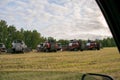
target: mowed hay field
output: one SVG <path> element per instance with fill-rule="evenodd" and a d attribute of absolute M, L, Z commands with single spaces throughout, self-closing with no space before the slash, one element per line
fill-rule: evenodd
<path fill-rule="evenodd" d="M 98 51 L 96 50 L 86 51 L 80 52 L 82 51 L 65 51 L 61 52 L 61 51 L 54 53 L 44 53 L 40 52 L 38 53 L 34 51 L 34 52 L 27 53 L 21 54 L 8 54 L 6 53 L 0 54 L 0 80 L 80 80 L 82 74 L 85 73 L 97 73 L 106 74 L 111 76 L 115 78 L 115 80 L 120 80 L 120 55 L 117 49 L 118 48 L 104 48 Z"/>

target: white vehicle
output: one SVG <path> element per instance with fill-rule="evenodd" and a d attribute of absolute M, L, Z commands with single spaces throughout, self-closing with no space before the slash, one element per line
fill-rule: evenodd
<path fill-rule="evenodd" d="M 24 52 L 24 51 L 27 47 L 24 42 L 25 41 L 19 40 L 14 40 L 12 43 L 12 48 L 13 52 Z"/>

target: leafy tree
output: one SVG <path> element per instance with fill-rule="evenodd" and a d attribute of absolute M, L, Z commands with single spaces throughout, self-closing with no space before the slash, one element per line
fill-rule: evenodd
<path fill-rule="evenodd" d="M 0 22 L 0 42 L 1 42 L 5 43 L 7 39 L 6 40 L 7 34 L 7 29 L 8 25 L 7 25 L 6 21 L 2 20 Z"/>
<path fill-rule="evenodd" d="M 2 20 L 0 20 L 0 43 L 5 43 L 5 44 L 7 48 L 10 48 L 11 46 L 12 41 L 16 39 L 20 39 L 24 41 L 28 47 L 35 48 L 36 48 L 36 47 L 38 44 L 43 42 L 47 40 L 52 40 L 56 41 L 57 40 L 53 37 L 51 37 L 45 38 L 47 37 L 41 36 L 42 35 L 38 32 L 36 31 L 38 30 L 29 31 L 31 30 L 27 30 L 25 31 L 22 27 L 20 31 L 16 29 L 17 28 L 13 25 L 8 26 L 6 21 Z M 115 42 L 113 38 L 111 38 L 107 37 L 109 38 L 105 38 L 102 40 L 96 40 L 99 41 L 102 45 L 104 47 L 114 47 L 116 46 Z M 61 45 L 65 45 L 69 43 L 69 40 L 59 39 L 61 40 L 59 40 L 56 42 L 63 44 Z M 88 42 L 85 40 L 81 40 L 81 39 L 78 41 L 82 41 L 84 43 Z"/>
<path fill-rule="evenodd" d="M 57 42 L 62 44 L 63 45 L 67 45 L 69 42 L 69 40 L 60 39 L 60 40 L 57 41 Z"/>
<path fill-rule="evenodd" d="M 31 40 L 32 48 L 36 48 L 36 47 L 39 43 L 40 37 L 40 33 L 39 33 L 35 30 L 34 29 L 32 33 Z"/>

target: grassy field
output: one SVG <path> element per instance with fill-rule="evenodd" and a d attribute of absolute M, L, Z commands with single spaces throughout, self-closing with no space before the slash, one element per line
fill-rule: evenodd
<path fill-rule="evenodd" d="M 104 48 L 99 51 L 95 50 L 91 51 L 86 51 L 80 52 L 82 51 L 70 52 L 65 52 L 47 53 L 41 53 L 33 52 L 22 54 L 5 54 L 5 53 L 0 55 L 0 80 L 80 80 L 82 74 L 85 73 L 100 73 L 109 75 L 113 76 L 116 80 L 120 80 L 120 55 L 117 49 L 118 48 Z"/>

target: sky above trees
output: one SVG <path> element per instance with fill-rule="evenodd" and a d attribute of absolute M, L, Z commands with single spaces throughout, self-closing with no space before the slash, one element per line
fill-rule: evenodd
<path fill-rule="evenodd" d="M 26 30 L 34 30 L 34 29 L 41 33 L 41 35 L 45 36 L 46 37 L 50 37 L 48 36 L 54 37 L 57 39 L 97 39 L 95 38 L 100 39 L 106 37 L 111 36 L 111 34 L 100 10 L 97 5 L 95 1 L 96 0 L 1 0 L 0 3 L 0 19 L 3 20 L 8 21 L 6 22 L 10 25 L 13 24 L 17 29 L 21 29 L 22 28 Z"/>

